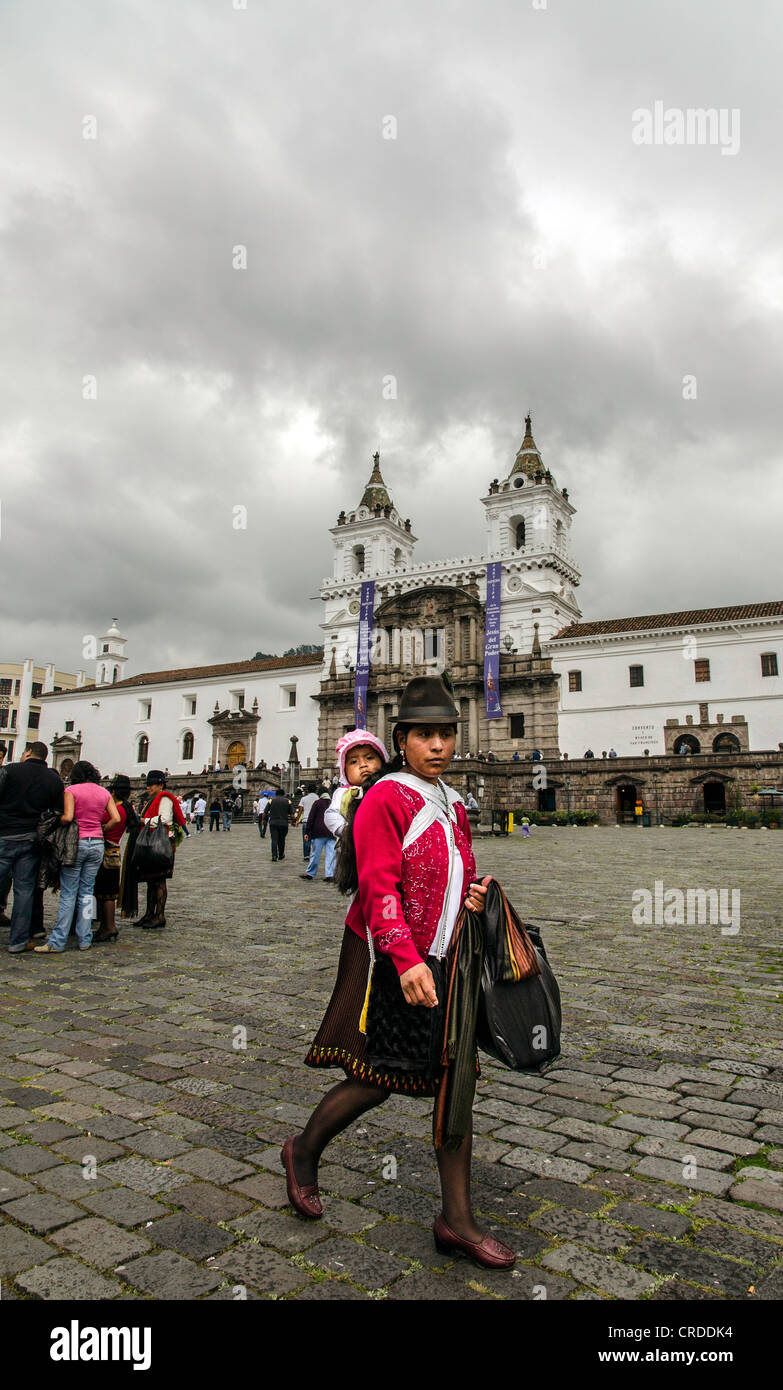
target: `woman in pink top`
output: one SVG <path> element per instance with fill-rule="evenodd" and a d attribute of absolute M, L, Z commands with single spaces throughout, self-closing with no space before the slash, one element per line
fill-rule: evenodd
<path fill-rule="evenodd" d="M 57 920 L 45 945 L 35 948 L 36 953 L 61 953 L 65 948 L 77 899 L 81 905 L 76 922 L 76 931 L 80 950 L 88 950 L 92 944 L 93 890 L 96 877 L 104 856 L 104 830 L 119 823 L 120 816 L 113 798 L 108 790 L 100 785 L 100 773 L 90 762 L 80 761 L 72 769 L 69 785 L 64 792 L 64 812 L 60 820 L 66 824 L 75 820 L 79 828 L 79 844 L 76 862 L 73 867 L 62 867 L 60 875 L 60 902 Z"/>

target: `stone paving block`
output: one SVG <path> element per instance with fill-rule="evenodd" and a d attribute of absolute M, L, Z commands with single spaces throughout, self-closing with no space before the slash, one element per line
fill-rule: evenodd
<path fill-rule="evenodd" d="M 0 1203 L 13 1200 L 36 1190 L 33 1184 L 25 1179 L 20 1177 L 16 1174 L 9 1173 L 4 1170 L 0 1169 Z"/>
<path fill-rule="evenodd" d="M 77 1102 L 61 1101 L 40 1106 L 41 1112 L 51 1118 L 60 1120 L 78 1127 L 83 1127 L 86 1122 L 90 1122 L 99 1118 L 99 1111 L 95 1108 Z"/>
<path fill-rule="evenodd" d="M 435 1246 L 431 1228 L 426 1228 L 408 1221 L 385 1221 L 374 1226 L 366 1235 L 365 1244 L 384 1250 L 404 1260 L 417 1261 L 427 1270 L 442 1270 L 451 1266 L 455 1257 L 439 1253 Z"/>
<path fill-rule="evenodd" d="M 340 1236 L 334 1236 L 314 1247 L 308 1254 L 308 1260 L 316 1264 L 318 1268 L 349 1277 L 352 1281 L 370 1290 L 375 1290 L 386 1287 L 399 1278 L 407 1267 L 405 1262 L 389 1254 Z"/>
<path fill-rule="evenodd" d="M 755 1129 L 753 1138 L 764 1143 L 771 1143 L 776 1145 L 783 1144 L 783 1127 L 779 1126 L 763 1125 Z"/>
<path fill-rule="evenodd" d="M 765 1269 L 783 1261 L 783 1245 L 771 1240 L 764 1240 L 727 1226 L 714 1224 L 704 1227 L 693 1234 L 692 1241 L 694 1246 L 736 1259 L 746 1261 L 757 1267 Z"/>
<path fill-rule="evenodd" d="M 150 1227 L 145 1227 L 145 1232 L 154 1244 L 170 1248 L 197 1261 L 205 1260 L 225 1250 L 236 1238 L 232 1233 L 221 1229 L 186 1212 L 178 1212 L 154 1222 Z"/>
<path fill-rule="evenodd" d="M 267 1248 L 247 1242 L 239 1244 L 216 1258 L 213 1268 L 233 1281 L 235 1286 L 244 1285 L 263 1294 L 281 1296 L 306 1287 L 312 1283 L 312 1274 L 299 1268 L 287 1257 Z"/>
<path fill-rule="evenodd" d="M 3 1204 L 2 1210 L 19 1224 L 30 1227 L 39 1232 L 44 1233 L 66 1224 L 82 1215 L 78 1207 L 60 1197 L 45 1193 L 34 1193 Z"/>
<path fill-rule="evenodd" d="M 156 1114 L 154 1123 L 156 1130 L 162 1131 L 192 1140 L 194 1134 L 203 1137 L 204 1126 L 201 1122 L 172 1112 L 166 1112 L 162 1114 Z"/>
<path fill-rule="evenodd" d="M 168 1200 L 173 1204 L 188 1211 L 193 1215 L 214 1222 L 227 1222 L 253 1207 L 253 1202 L 248 1196 L 243 1196 L 237 1191 L 226 1191 L 206 1182 L 198 1182 L 185 1186 L 179 1187 L 171 1191 Z"/>
<path fill-rule="evenodd" d="M 84 1301 L 115 1299 L 122 1294 L 122 1286 L 118 1280 L 106 1278 L 71 1257 L 58 1256 L 15 1277 L 15 1282 L 27 1292 L 43 1300 Z"/>
<path fill-rule="evenodd" d="M 629 1172 L 635 1160 L 634 1155 L 623 1149 L 606 1144 L 571 1141 L 559 1152 L 558 1157 L 567 1160 L 573 1160 L 599 1168 L 608 1168 L 622 1172 Z"/>
<path fill-rule="evenodd" d="M 495 1137 L 500 1141 L 505 1141 L 506 1145 L 527 1146 L 543 1153 L 552 1153 L 562 1148 L 567 1141 L 561 1133 L 551 1133 L 546 1130 L 540 1130 L 521 1125 L 505 1125 L 495 1130 Z"/>
<path fill-rule="evenodd" d="M 633 1141 L 633 1132 L 642 1133 L 641 1128 L 631 1132 L 621 1129 L 617 1129 L 608 1124 L 595 1124 L 571 1117 L 566 1117 L 552 1123 L 551 1130 L 585 1142 L 594 1142 L 598 1145 L 606 1145 L 619 1149 L 627 1149 Z"/>
<path fill-rule="evenodd" d="M 368 1210 L 384 1212 L 398 1219 L 408 1219 L 430 1228 L 440 1208 L 440 1203 L 427 1195 L 398 1184 L 388 1183 L 372 1193 L 366 1200 Z"/>
<path fill-rule="evenodd" d="M 647 1157 L 636 1165 L 635 1172 L 653 1177 L 697 1191 L 706 1192 L 721 1196 L 730 1190 L 734 1181 L 734 1176 L 698 1165 L 695 1175 L 690 1176 L 686 1179 L 683 1175 L 683 1164 L 668 1159 L 657 1157 Z"/>
<path fill-rule="evenodd" d="M 547 1202 L 589 1213 L 596 1211 L 606 1204 L 607 1199 L 605 1195 L 571 1183 L 553 1179 L 532 1178 L 520 1184 L 520 1192 L 523 1196 L 536 1202 Z"/>
<path fill-rule="evenodd" d="M 756 1287 L 755 1298 L 762 1301 L 774 1301 L 779 1302 L 783 1301 L 783 1269 L 777 1269 L 768 1277 L 760 1282 Z"/>
<path fill-rule="evenodd" d="M 693 1208 L 693 1214 L 700 1219 L 707 1219 L 726 1223 L 733 1227 L 738 1227 L 775 1238 L 779 1241 L 783 1241 L 783 1215 L 770 1212 L 763 1212 L 736 1205 L 732 1200 L 722 1200 L 711 1197 L 702 1197 Z M 783 1244 L 780 1254 L 783 1258 Z"/>
<path fill-rule="evenodd" d="M 73 1163 L 65 1163 L 57 1167 L 47 1169 L 35 1175 L 35 1181 L 42 1188 L 59 1196 L 80 1201 L 84 1196 L 109 1186 L 109 1181 L 101 1173 L 99 1169 L 93 1173 L 92 1167 L 86 1168 Z"/>
<path fill-rule="evenodd" d="M 56 1252 L 43 1241 L 4 1221 L 0 1225 L 0 1277 L 13 1276 L 52 1257 Z"/>
<path fill-rule="evenodd" d="M 624 1230 L 607 1220 L 597 1219 L 571 1210 L 554 1208 L 532 1218 L 530 1223 L 536 1230 L 545 1231 L 548 1235 L 586 1244 L 599 1252 L 610 1254 L 633 1243 L 636 1238 L 632 1232 Z"/>
<path fill-rule="evenodd" d="M 595 1170 L 584 1163 L 554 1155 L 545 1155 L 529 1148 L 519 1147 L 511 1150 L 500 1161 L 509 1166 L 523 1168 L 525 1171 L 541 1177 L 552 1177 L 568 1182 L 581 1183 L 587 1180 Z"/>
<path fill-rule="evenodd" d="M 150 1248 L 150 1241 L 138 1234 L 130 1232 L 106 1220 L 96 1217 L 85 1217 L 53 1233 L 52 1238 L 54 1243 L 70 1251 L 88 1263 L 102 1269 L 113 1269 L 124 1261 L 141 1254 Z"/>
<path fill-rule="evenodd" d="M 141 1132 L 141 1128 L 138 1124 L 121 1117 L 112 1115 L 99 1115 L 92 1118 L 86 1128 L 86 1132 L 90 1138 L 97 1137 L 112 1141 L 116 1140 L 121 1142 L 124 1138 Z"/>
<path fill-rule="evenodd" d="M 327 1228 L 327 1216 L 319 1222 L 301 1219 L 292 1212 L 282 1212 L 265 1209 L 257 1209 L 232 1220 L 229 1224 L 239 1235 L 291 1254 L 303 1251 L 332 1233 Z"/>
<path fill-rule="evenodd" d="M 510 1271 L 493 1271 L 481 1269 L 465 1258 L 458 1257 L 452 1267 L 444 1272 L 442 1277 L 453 1283 L 485 1290 L 498 1298 L 508 1301 L 564 1301 L 579 1287 L 572 1278 L 543 1267 L 543 1263 L 535 1265 L 517 1263 Z"/>
<path fill-rule="evenodd" d="M 214 1271 L 214 1267 L 206 1270 L 172 1250 L 167 1250 L 155 1254 L 140 1256 L 125 1264 L 123 1279 L 157 1299 L 168 1300 L 183 1300 L 196 1298 L 216 1288 L 222 1282 L 219 1274 Z"/>
<path fill-rule="evenodd" d="M 192 1149 L 193 1145 L 189 1141 L 154 1130 L 150 1130 L 127 1138 L 126 1148 L 132 1153 L 158 1160 L 164 1160 L 172 1158 Z"/>
<path fill-rule="evenodd" d="M 89 1155 L 95 1158 L 99 1164 L 112 1158 L 122 1156 L 127 1152 L 124 1147 L 92 1135 L 83 1134 L 77 1138 L 65 1140 L 52 1145 L 54 1151 L 79 1164 Z"/>
<path fill-rule="evenodd" d="M 72 1137 L 77 1137 L 78 1132 L 74 1127 L 68 1126 L 58 1121 L 43 1120 L 27 1125 L 19 1129 L 18 1134 L 37 1144 L 53 1147 L 56 1142 L 64 1141 Z"/>
<path fill-rule="evenodd" d="M 80 1205 L 111 1221 L 119 1222 L 123 1226 L 132 1227 L 151 1221 L 170 1212 L 170 1207 L 125 1187 L 118 1187 L 83 1198 Z"/>
<path fill-rule="evenodd" d="M 655 1280 L 650 1276 L 631 1269 L 619 1261 L 585 1250 L 574 1244 L 566 1244 L 542 1257 L 541 1264 L 546 1268 L 567 1273 L 577 1280 L 619 1299 L 635 1299 L 654 1286 Z"/>
<path fill-rule="evenodd" d="M 747 1297 L 749 1287 L 754 1281 L 752 1269 L 683 1245 L 682 1243 L 649 1237 L 644 1239 L 632 1248 L 624 1258 L 635 1265 L 663 1274 L 673 1274 L 682 1279 L 708 1287 L 719 1295 L 726 1295 L 736 1298 Z"/>
<path fill-rule="evenodd" d="M 690 1095 L 682 1098 L 690 1111 L 696 1111 L 742 1120 L 752 1120 L 755 1114 L 757 1124 L 759 1113 L 755 1105 L 746 1105 L 738 1104 L 732 1100 L 723 1101 L 708 1097 Z"/>
<path fill-rule="evenodd" d="M 686 1283 L 669 1278 L 650 1295 L 650 1301 L 711 1301 L 719 1297 L 714 1292 L 702 1287 Z"/>
<path fill-rule="evenodd" d="M 645 1155 L 656 1156 L 699 1166 L 715 1171 L 722 1171 L 731 1167 L 735 1159 L 732 1154 L 713 1149 L 705 1148 L 689 1142 L 689 1136 L 680 1141 L 659 1138 L 655 1136 L 649 1136 L 636 1141 L 633 1146 L 635 1152 Z"/>
<path fill-rule="evenodd" d="M 168 1191 L 178 1186 L 187 1184 L 190 1180 L 186 1175 L 170 1167 L 159 1165 L 143 1158 L 128 1157 L 109 1162 L 102 1169 L 103 1175 L 111 1181 L 150 1195 Z"/>
<path fill-rule="evenodd" d="M 725 1151 L 731 1155 L 747 1157 L 759 1153 L 762 1144 L 735 1135 L 731 1135 L 714 1129 L 701 1128 L 692 1130 L 688 1137 L 688 1142 L 713 1150 Z"/>
<path fill-rule="evenodd" d="M 483 1291 L 464 1285 L 458 1285 L 454 1281 L 435 1274 L 416 1271 L 399 1279 L 391 1286 L 387 1295 L 387 1301 L 411 1301 L 427 1303 L 433 1301 L 473 1301 L 492 1300 L 493 1296 L 489 1291 Z"/>
<path fill-rule="evenodd" d="M 755 1117 L 757 1123 L 766 1124 L 783 1127 L 783 1109 L 779 1108 L 778 1109 L 762 1108 L 757 1112 Z"/>
<path fill-rule="evenodd" d="M 624 1113 L 661 1120 L 679 1120 L 684 1123 L 681 1118 L 681 1113 L 684 1108 L 684 1101 L 675 1104 L 645 1097 L 636 1097 L 624 1095 L 617 1098 L 614 1103 L 614 1108 Z"/>
<path fill-rule="evenodd" d="M 201 1148 L 178 1156 L 173 1161 L 178 1169 L 216 1183 L 228 1183 L 253 1174 L 256 1170 L 251 1164 L 240 1162 L 208 1148 Z"/>
<path fill-rule="evenodd" d="M 680 1119 L 682 1123 L 687 1125 L 693 1129 L 697 1129 L 714 1123 L 718 1132 L 724 1135 L 732 1135 L 747 1138 L 754 1134 L 754 1121 L 737 1119 L 726 1116 L 716 1116 L 710 1113 L 691 1110 L 686 1110 L 681 1114 Z"/>
<path fill-rule="evenodd" d="M 619 1131 L 628 1132 L 634 1134 L 667 1138 L 674 1140 L 680 1138 L 688 1133 L 688 1125 L 654 1118 L 627 1114 L 621 1114 L 611 1121 L 611 1126 Z"/>
<path fill-rule="evenodd" d="M 23 1144 L 3 1150 L 3 1166 L 6 1170 L 21 1175 L 33 1174 L 60 1164 L 60 1157 L 34 1144 Z"/>
<path fill-rule="evenodd" d="M 229 1191 L 271 1208 L 282 1208 L 288 1206 L 285 1181 L 282 1171 L 278 1177 L 264 1172 L 231 1184 Z M 319 1181 L 322 1191 L 333 1191 L 330 1181 L 331 1169 L 329 1165 L 324 1164 L 319 1171 Z M 336 1169 L 339 1174 L 351 1170 Z M 359 1175 L 351 1174 L 355 1179 Z M 181 1189 L 184 1193 L 189 1189 Z M 349 1196 L 357 1194 L 345 1193 Z M 345 1190 L 340 1186 L 341 1193 Z"/>
<path fill-rule="evenodd" d="M 41 1118 L 32 1111 L 9 1105 L 0 1109 L 0 1130 L 17 1129 L 27 1123 L 37 1121 Z"/>
<path fill-rule="evenodd" d="M 611 1118 L 612 1112 L 608 1107 L 593 1105 L 563 1097 L 549 1095 L 541 1099 L 541 1106 L 539 1110 L 539 1097 L 535 1098 L 534 1102 L 527 1107 L 528 1122 L 534 1126 L 538 1121 L 537 1117 L 544 1114 L 549 1115 L 571 1116 L 598 1123 L 605 1123 Z"/>
<path fill-rule="evenodd" d="M 657 1234 L 678 1237 L 691 1229 L 691 1222 L 687 1216 L 631 1202 L 621 1202 L 609 1212 L 609 1219 L 624 1224 Z"/>
<path fill-rule="evenodd" d="M 783 1211 L 783 1187 L 763 1180 L 747 1179 L 731 1186 L 729 1190 L 731 1198 L 737 1201 L 756 1203 L 760 1205 L 774 1210 Z"/>
<path fill-rule="evenodd" d="M 15 1104 L 27 1109 L 34 1110 L 45 1104 L 55 1102 L 55 1096 L 50 1092 L 42 1088 L 17 1086 L 6 1092 L 6 1098 Z"/>

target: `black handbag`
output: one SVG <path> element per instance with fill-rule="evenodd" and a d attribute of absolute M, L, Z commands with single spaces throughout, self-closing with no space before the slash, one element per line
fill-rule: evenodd
<path fill-rule="evenodd" d="M 165 824 L 159 817 L 157 825 L 153 826 L 149 821 L 143 821 L 137 836 L 133 852 L 132 865 L 138 878 L 155 877 L 165 874 L 174 863 L 174 849 Z"/>
<path fill-rule="evenodd" d="M 366 1043 L 368 1060 L 373 1068 L 415 1075 L 429 1081 L 439 1072 L 444 1036 L 447 975 L 444 958 L 429 956 L 426 962 L 432 973 L 439 1004 L 433 1007 L 407 1004 L 396 967 L 389 956 L 377 953 L 373 967 L 366 1022 Z"/>
<path fill-rule="evenodd" d="M 544 1072 L 560 1055 L 561 1015 L 560 991 L 537 930 L 522 923 L 497 882 L 493 880 L 487 891 L 484 914 L 485 952 L 477 1025 L 477 1042 L 480 1049 L 511 1069 L 536 1073 Z M 510 940 L 521 941 L 529 962 L 525 976 L 514 978 L 508 965 Z"/>

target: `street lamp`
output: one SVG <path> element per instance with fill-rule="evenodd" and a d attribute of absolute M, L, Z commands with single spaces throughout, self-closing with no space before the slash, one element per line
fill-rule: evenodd
<path fill-rule="evenodd" d="M 568 824 L 570 825 L 571 821 L 570 820 L 571 813 L 570 800 L 571 800 L 570 793 L 570 777 L 567 773 L 565 777 L 565 783 L 567 798 L 567 814 Z"/>
<path fill-rule="evenodd" d="M 653 781 L 655 805 L 656 826 L 660 825 L 658 794 L 657 774 L 653 773 Z"/>

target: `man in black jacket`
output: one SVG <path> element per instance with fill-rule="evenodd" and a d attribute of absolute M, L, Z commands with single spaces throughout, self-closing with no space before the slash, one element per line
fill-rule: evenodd
<path fill-rule="evenodd" d="M 291 811 L 291 807 L 288 797 L 281 791 L 274 795 L 269 805 L 268 820 L 270 831 L 272 858 L 273 862 L 282 861 L 285 856 L 285 844 Z"/>
<path fill-rule="evenodd" d="M 60 776 L 47 766 L 48 746 L 36 741 L 20 761 L 3 768 L 0 780 L 0 902 L 6 895 L 12 882 L 15 890 L 8 949 L 9 953 L 16 954 L 32 949 L 31 928 L 35 885 L 38 863 L 36 828 L 42 811 L 64 811 L 64 788 Z"/>

